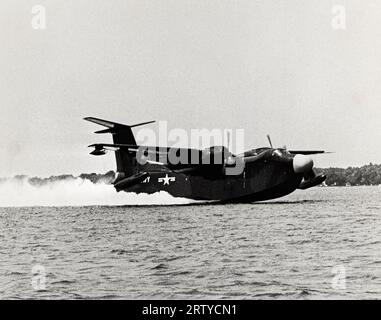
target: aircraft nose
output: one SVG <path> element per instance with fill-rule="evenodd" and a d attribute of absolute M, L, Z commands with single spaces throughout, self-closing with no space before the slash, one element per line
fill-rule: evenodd
<path fill-rule="evenodd" d="M 297 154 L 296 154 L 293 159 L 293 168 L 295 173 L 304 173 L 310 171 L 313 167 L 313 160 L 309 157 L 305 155 Z"/>

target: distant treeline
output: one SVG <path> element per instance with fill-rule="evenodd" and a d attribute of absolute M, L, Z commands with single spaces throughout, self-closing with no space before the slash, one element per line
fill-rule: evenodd
<path fill-rule="evenodd" d="M 326 173 L 327 177 L 325 184 L 329 186 L 343 186 L 374 185 L 381 185 L 381 165 L 377 165 L 370 163 L 371 164 L 360 167 L 349 167 L 345 169 L 343 168 L 335 168 L 315 169 L 319 172 Z"/>
<path fill-rule="evenodd" d="M 324 185 L 331 186 L 343 186 L 374 185 L 381 185 L 381 165 L 370 164 L 361 167 L 335 168 L 320 168 L 316 169 L 317 172 L 321 172 L 328 175 Z M 111 184 L 115 178 L 115 171 L 109 171 L 104 174 L 91 173 L 87 174 L 83 173 L 78 176 L 70 175 L 64 175 L 52 176 L 48 178 L 32 177 L 20 175 L 11 178 L 14 181 L 22 181 L 27 180 L 32 185 L 41 186 L 53 182 L 68 180 L 73 180 L 79 178 L 90 181 L 93 183 L 102 183 Z M 0 178 L 0 182 L 9 180 L 9 178 Z"/>

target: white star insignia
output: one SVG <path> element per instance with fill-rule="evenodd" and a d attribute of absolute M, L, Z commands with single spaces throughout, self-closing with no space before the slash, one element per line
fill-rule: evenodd
<path fill-rule="evenodd" d="M 167 176 L 160 178 L 158 178 L 158 182 L 163 182 L 163 185 L 169 185 L 170 182 L 173 182 L 177 179 L 174 177 L 168 177 L 168 174 L 165 175 Z"/>

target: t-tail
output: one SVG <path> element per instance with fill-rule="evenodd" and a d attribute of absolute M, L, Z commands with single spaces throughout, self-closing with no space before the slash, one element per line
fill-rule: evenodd
<path fill-rule="evenodd" d="M 130 152 L 128 148 L 121 148 L 115 147 L 116 168 L 117 174 L 114 184 L 115 187 L 118 191 L 142 179 L 144 180 L 145 176 L 144 172 L 139 170 L 139 165 L 136 159 L 136 152 Z M 154 121 L 150 121 L 131 125 L 127 125 L 92 117 L 87 117 L 83 119 L 103 126 L 108 128 L 94 132 L 98 134 L 108 133 L 112 134 L 114 145 L 128 145 L 132 147 L 137 145 L 132 129 L 135 127 L 156 122 Z M 94 149 L 90 154 L 95 155 L 102 155 L 106 153 L 105 144 L 95 144 L 90 146 L 94 147 Z"/>

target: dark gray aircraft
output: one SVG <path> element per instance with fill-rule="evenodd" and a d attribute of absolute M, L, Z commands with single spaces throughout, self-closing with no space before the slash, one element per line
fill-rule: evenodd
<path fill-rule="evenodd" d="M 284 148 L 273 148 L 269 137 L 270 147 L 263 147 L 250 150 L 234 156 L 225 146 L 214 146 L 201 150 L 195 149 L 149 146 L 138 146 L 131 128 L 154 122 L 146 122 L 130 126 L 87 116 L 85 120 L 107 127 L 94 133 L 112 133 L 113 144 L 101 143 L 89 145 L 95 149 L 89 154 L 96 155 L 104 155 L 107 150 L 115 151 L 117 176 L 113 184 L 116 190 L 129 192 L 150 194 L 161 191 L 165 191 L 175 197 L 180 197 L 198 200 L 210 200 L 220 202 L 250 202 L 273 199 L 287 195 L 297 189 L 306 189 L 321 184 L 327 177 L 322 174 L 316 175 L 313 169 L 313 161 L 308 155 L 326 153 L 318 150 L 288 150 Z"/>

